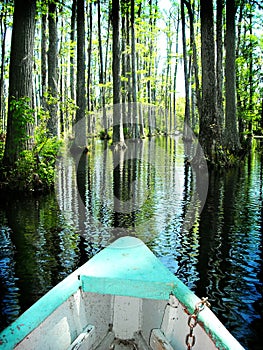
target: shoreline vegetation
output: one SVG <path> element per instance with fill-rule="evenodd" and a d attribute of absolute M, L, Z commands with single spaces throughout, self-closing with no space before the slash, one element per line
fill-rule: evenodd
<path fill-rule="evenodd" d="M 180 131 L 186 144 L 192 142 L 192 132 L 202 147 L 202 152 L 209 168 L 222 170 L 238 165 L 250 151 L 253 135 L 263 135 L 263 111 L 262 56 L 263 42 L 261 18 L 263 9 L 259 2 L 248 0 L 237 4 L 234 0 L 220 1 L 206 0 L 162 2 L 158 1 L 114 0 L 110 2 L 77 0 L 67 1 L 63 4 L 59 1 L 13 0 L 0 2 L 1 15 L 0 96 L 0 189 L 45 192 L 53 189 L 56 158 L 67 134 L 72 136 L 71 152 L 88 152 L 90 137 L 99 137 L 111 144 L 113 152 L 122 152 L 126 147 L 125 139 L 139 140 L 156 135 L 170 136 Z M 193 163 L 197 168 L 202 166 L 198 150 Z M 74 128 L 81 128 L 75 133 Z"/>

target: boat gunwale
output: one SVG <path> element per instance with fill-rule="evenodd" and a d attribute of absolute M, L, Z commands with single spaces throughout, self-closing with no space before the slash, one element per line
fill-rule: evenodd
<path fill-rule="evenodd" d="M 132 291 L 128 288 L 123 288 L 117 293 L 113 287 L 110 291 L 106 284 L 112 279 L 112 286 L 116 280 L 116 275 L 114 275 L 106 281 L 104 276 L 100 276 L 92 275 L 91 271 L 96 267 L 96 262 L 100 257 L 104 258 L 113 251 L 109 245 L 83 265 L 73 272 L 62 281 L 54 287 L 42 297 L 20 316 L 10 325 L 0 333 L 0 346 L 3 350 L 12 349 L 34 330 L 62 304 L 80 288 L 85 292 L 89 292 L 94 293 L 94 285 L 100 286 L 95 293 L 138 297 L 139 298 L 146 298 L 146 294 L 140 293 L 144 289 L 147 294 L 146 286 L 150 287 L 154 281 L 150 278 L 146 281 L 135 279 L 143 276 L 136 274 L 131 277 L 128 284 L 141 282 L 141 288 L 133 288 Z M 161 299 L 169 301 L 170 294 L 173 294 L 183 306 L 188 314 L 194 313 L 195 306 L 200 300 L 185 284 L 167 269 L 146 245 L 136 238 L 128 236 L 119 238 L 125 241 L 125 237 L 130 242 L 131 237 L 136 242 L 141 242 L 138 246 L 141 254 L 143 251 L 149 261 L 153 261 L 155 269 L 159 267 L 162 271 L 166 270 L 166 275 L 162 276 L 161 283 L 158 284 L 158 288 L 164 288 L 164 291 L 158 291 L 159 295 L 153 294 L 151 298 L 147 297 L 147 299 Z M 209 308 L 205 307 L 198 317 L 198 322 L 204 329 L 213 341 L 219 350 L 245 350 L 241 345 L 225 327 L 213 312 Z M 127 256 L 120 251 L 116 250 L 118 259 L 122 256 L 127 260 Z M 118 285 L 122 282 L 127 285 L 127 279 L 124 278 Z M 120 261 L 117 262 L 122 265 Z"/>

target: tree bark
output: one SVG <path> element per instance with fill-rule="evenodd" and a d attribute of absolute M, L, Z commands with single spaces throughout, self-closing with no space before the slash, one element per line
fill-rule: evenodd
<path fill-rule="evenodd" d="M 47 14 L 43 12 L 41 19 L 41 31 L 42 29 L 41 36 L 41 83 L 42 92 L 41 90 L 42 100 L 42 106 L 46 109 L 47 109 L 46 100 L 44 96 L 47 91 Z"/>
<path fill-rule="evenodd" d="M 112 31 L 113 29 L 112 42 L 113 49 L 112 56 L 112 62 L 113 84 L 113 142 L 115 145 L 115 147 L 123 147 L 124 143 L 124 135 L 123 130 L 122 115 L 120 105 L 120 5 L 119 0 L 112 0 Z"/>
<path fill-rule="evenodd" d="M 15 163 L 23 150 L 32 148 L 32 121 L 28 119 L 33 119 L 32 104 L 32 95 L 33 57 L 35 30 L 36 0 L 15 0 L 12 37 L 11 46 L 9 80 L 9 90 L 8 111 L 7 132 L 4 156 L 4 163 L 11 167 L 15 166 Z"/>
<path fill-rule="evenodd" d="M 127 60 L 128 55 L 126 51 L 127 45 L 128 45 L 127 40 L 126 29 L 129 30 L 126 25 L 126 20 L 128 20 L 127 13 L 128 12 L 126 8 L 124 8 L 122 14 L 121 35 L 121 49 L 122 53 L 121 58 L 121 74 L 124 79 L 122 79 L 121 84 L 121 95 L 122 109 L 123 119 L 124 137 L 128 137 L 130 131 L 129 129 L 130 123 L 129 125 L 130 119 L 128 116 L 127 110 L 127 106 L 129 109 L 129 105 L 126 104 L 127 100 L 127 80 L 126 82 L 127 73 L 129 74 L 131 72 L 127 72 Z"/>
<path fill-rule="evenodd" d="M 245 145 L 246 141 L 244 134 L 245 126 L 244 120 L 242 115 L 243 110 L 242 105 L 241 94 L 240 92 L 241 86 L 240 71 L 236 76 L 236 80 L 237 100 L 237 106 L 238 122 L 239 138 L 241 145 Z M 239 5 L 239 16 L 237 26 L 238 31 L 237 32 L 236 54 L 236 58 L 237 57 L 241 54 L 241 37 L 242 37 L 241 33 L 242 25 L 244 18 L 244 14 L 245 0 L 242 0 Z"/>
<path fill-rule="evenodd" d="M 76 17 L 76 0 L 73 0 L 72 5 L 71 21 L 70 40 L 72 47 L 71 46 L 70 59 L 70 96 L 73 102 L 74 100 L 75 102 L 75 71 L 74 67 L 75 63 L 75 49 L 73 52 L 73 48 L 75 44 L 75 37 Z"/>
<path fill-rule="evenodd" d="M 253 7 L 252 1 L 250 1 L 249 20 L 249 58 L 248 56 L 249 62 L 249 102 L 248 106 L 249 106 L 248 110 L 253 114 L 253 100 L 254 96 L 253 71 L 253 41 L 252 37 L 253 33 L 253 11 L 254 5 Z M 249 131 L 251 137 L 253 132 L 252 120 L 252 116 L 250 116 L 249 123 Z"/>
<path fill-rule="evenodd" d="M 132 102 L 133 100 L 132 109 L 132 135 L 134 139 L 138 138 L 139 136 L 138 120 L 137 97 L 137 82 L 136 61 L 136 48 L 135 27 L 135 12 L 134 14 L 135 9 L 135 5 L 134 0 L 131 0 L 131 51 L 132 73 Z"/>
<path fill-rule="evenodd" d="M 58 71 L 57 73 L 58 65 L 58 61 L 57 56 L 58 54 L 57 49 L 57 45 L 58 39 L 57 34 L 56 15 L 57 7 L 55 2 L 51 2 L 49 5 L 48 23 L 49 25 L 49 38 L 48 61 L 48 89 L 50 96 L 51 101 L 48 101 L 48 107 L 50 115 L 47 125 L 49 131 L 52 136 L 58 136 L 58 110 L 57 106 L 58 92 L 58 85 L 57 87 L 58 79 Z"/>
<path fill-rule="evenodd" d="M 179 34 L 180 14 L 180 8 L 178 7 L 177 11 L 176 24 L 176 28 L 175 47 L 175 53 L 176 57 L 175 62 L 174 72 L 173 87 L 174 85 L 173 92 L 173 114 L 174 124 L 174 128 L 173 132 L 175 133 L 177 128 L 177 120 L 176 105 L 177 97 L 176 99 L 177 81 L 177 75 L 179 58 Z"/>
<path fill-rule="evenodd" d="M 129 129 L 132 129 L 132 123 L 131 125 L 132 119 L 132 112 L 131 108 L 132 102 L 132 88 L 131 69 L 131 57 L 130 53 L 127 53 L 126 58 L 126 65 L 127 85 L 126 83 L 127 91 L 127 104 L 128 104 L 127 108 L 127 112 L 126 121 L 125 119 L 126 124 Z M 126 14 L 126 44 L 127 46 L 131 46 L 130 33 L 130 20 L 129 11 L 127 11 Z"/>
<path fill-rule="evenodd" d="M 99 68 L 99 82 L 101 85 L 100 91 L 101 96 L 101 100 L 103 119 L 103 127 L 105 135 L 105 139 L 106 137 L 107 139 L 108 135 L 107 118 L 105 104 L 105 95 L 104 78 L 104 74 L 103 55 L 102 45 L 101 28 L 101 11 L 100 0 L 98 0 L 98 4 L 97 2 L 98 8 L 98 34 L 99 54 L 100 63 Z"/>
<path fill-rule="evenodd" d="M 235 54 L 235 41 L 236 37 L 235 32 L 235 17 L 236 11 L 235 0 L 226 0 L 226 35 L 225 39 L 226 55 L 226 59 L 225 63 L 226 69 L 226 81 L 225 85 L 226 99 L 226 109 L 225 132 L 225 143 L 227 148 L 230 152 L 234 153 L 240 149 L 237 125 L 236 106 L 236 77 Z"/>
<path fill-rule="evenodd" d="M 86 143 L 86 119 L 85 115 L 86 109 L 86 98 L 85 75 L 85 28 L 84 5 L 84 0 L 77 0 L 77 80 L 76 93 L 77 109 L 76 114 L 75 137 L 75 145 L 79 147 L 85 147 Z"/>
<path fill-rule="evenodd" d="M 224 0 L 217 0 L 217 6 L 216 29 L 216 58 L 217 56 L 216 65 L 216 79 L 217 87 L 216 91 L 217 95 L 216 94 L 217 102 L 217 114 L 219 122 L 220 132 L 222 134 L 224 127 L 224 120 L 223 97 L 223 6 Z"/>
<path fill-rule="evenodd" d="M 171 122 L 170 109 L 171 101 L 170 97 L 171 85 L 171 66 L 170 59 L 172 50 L 171 29 L 171 13 L 169 13 L 168 23 L 167 24 L 168 30 L 166 34 L 166 38 L 167 42 L 166 45 L 166 62 L 167 60 L 166 67 L 165 88 L 165 134 L 167 135 L 171 132 L 171 128 L 168 127 L 168 120 L 170 116 L 170 120 Z"/>
<path fill-rule="evenodd" d="M 187 58 L 186 37 L 186 29 L 184 4 L 184 0 L 181 0 L 181 7 L 182 27 L 182 32 L 183 52 L 183 58 L 184 72 L 185 92 L 185 108 L 184 125 L 183 136 L 184 140 L 189 141 L 191 140 L 192 136 L 188 134 L 188 133 L 190 126 L 190 107 L 189 88 L 190 84 L 189 83 L 188 62 Z"/>
<path fill-rule="evenodd" d="M 5 118 L 4 89 L 4 78 L 5 64 L 4 66 L 5 60 L 6 44 L 7 24 L 7 9 L 5 6 L 2 10 L 0 14 L 1 32 L 1 62 L 0 83 L 0 116 L 2 121 L 1 125 L 4 130 L 5 128 Z"/>
<path fill-rule="evenodd" d="M 199 70 L 197 53 L 196 44 L 196 36 L 194 28 L 194 15 L 192 6 L 190 2 L 185 0 L 185 3 L 188 10 L 190 23 L 190 42 L 193 55 L 193 67 L 194 75 L 195 89 L 197 104 L 197 108 L 199 116 L 200 118 L 201 112 L 201 92 L 199 78 Z M 193 120 L 194 116 L 192 116 Z M 193 124 L 192 127 L 194 126 Z"/>
<path fill-rule="evenodd" d="M 147 84 L 147 101 L 149 105 L 148 110 L 148 135 L 150 138 L 153 134 L 153 128 L 152 113 L 150 105 L 151 104 L 152 94 L 152 88 L 151 79 L 153 62 L 152 58 L 153 44 L 153 24 L 152 15 L 153 11 L 152 0 L 149 0 L 149 9 L 150 13 L 149 20 L 150 31 L 149 44 L 149 53 L 148 74 L 147 79 L 148 77 Z"/>
<path fill-rule="evenodd" d="M 213 8 L 213 0 L 200 0 L 201 34 L 201 51 L 202 73 L 202 111 L 199 124 L 200 125 L 199 140 L 204 152 L 205 157 L 210 164 L 217 164 L 219 161 L 218 156 L 218 152 L 221 145 L 220 138 L 220 134 L 218 125 L 218 121 L 216 117 L 216 86 L 215 63 L 214 23 Z"/>
<path fill-rule="evenodd" d="M 91 82 L 91 74 L 92 54 L 92 49 L 93 29 L 93 25 L 92 6 L 93 2 L 91 1 L 90 0 L 89 7 L 89 34 L 88 53 L 88 69 L 87 76 L 88 74 L 87 81 L 87 107 L 88 111 L 91 111 L 92 110 L 91 91 L 92 93 Z M 91 125 L 91 119 L 89 115 L 88 120 L 88 133 L 92 132 L 91 131 L 92 126 Z"/>

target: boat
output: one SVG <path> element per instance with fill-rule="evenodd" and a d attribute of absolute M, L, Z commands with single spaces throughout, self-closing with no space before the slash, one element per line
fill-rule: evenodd
<path fill-rule="evenodd" d="M 119 238 L 96 254 L 82 266 L 77 269 L 54 287 L 0 333 L 0 349 L 74 350 L 78 349 L 97 350 L 177 350 L 185 349 L 204 350 L 220 349 L 239 350 L 244 349 L 234 336 L 223 325 L 209 307 L 207 298 L 199 298 L 159 260 L 140 238 L 129 236 Z"/>

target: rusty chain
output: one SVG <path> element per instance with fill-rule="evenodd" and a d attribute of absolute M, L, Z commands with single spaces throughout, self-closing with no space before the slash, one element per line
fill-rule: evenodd
<path fill-rule="evenodd" d="M 191 350 L 192 348 L 195 344 L 196 339 L 194 333 L 194 329 L 197 324 L 197 320 L 199 313 L 203 310 L 205 306 L 209 307 L 211 306 L 209 302 L 207 296 L 205 299 L 204 297 L 195 305 L 195 309 L 193 313 L 193 314 L 190 315 L 188 319 L 189 332 L 186 337 L 186 339 L 185 341 L 187 346 L 187 350 Z"/>

